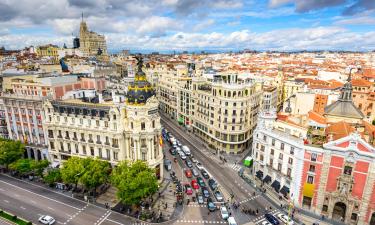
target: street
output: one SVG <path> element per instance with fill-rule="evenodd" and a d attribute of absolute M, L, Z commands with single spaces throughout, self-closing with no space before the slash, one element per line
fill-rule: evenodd
<path fill-rule="evenodd" d="M 162 114 L 161 116 L 162 125 L 176 137 L 183 145 L 187 145 L 191 150 L 194 156 L 208 171 L 218 182 L 227 200 L 230 194 L 234 194 L 234 198 L 233 201 L 241 203 L 241 207 L 253 210 L 258 210 L 258 215 L 254 216 L 242 213 L 240 209 L 235 210 L 231 210 L 238 224 L 244 224 L 250 222 L 260 223 L 265 220 L 263 215 L 267 212 L 274 214 L 278 213 L 277 207 L 271 203 L 245 182 L 238 176 L 237 172 L 240 168 L 240 166 L 229 163 L 223 164 L 219 157 L 206 150 L 204 143 L 197 137 L 184 131 L 174 123 L 172 122 Z M 191 213 L 192 217 L 188 219 L 192 220 L 197 220 L 202 218 L 198 214 Z M 188 209 L 183 215 L 189 214 L 192 207 L 188 207 Z M 202 209 L 207 213 L 207 209 L 206 207 Z M 218 215 L 221 212 L 217 212 Z"/>

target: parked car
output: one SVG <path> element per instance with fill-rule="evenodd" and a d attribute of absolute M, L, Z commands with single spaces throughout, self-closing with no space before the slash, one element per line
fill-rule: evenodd
<path fill-rule="evenodd" d="M 55 223 L 55 219 L 52 217 L 47 215 L 43 215 L 39 218 L 39 222 L 46 225 L 51 225 Z"/>
<path fill-rule="evenodd" d="M 178 147 L 181 147 L 182 145 L 180 141 L 178 140 L 176 140 L 176 143 Z"/>
<path fill-rule="evenodd" d="M 186 159 L 186 155 L 182 152 L 179 153 L 181 154 L 179 154 L 181 159 L 184 160 Z"/>
<path fill-rule="evenodd" d="M 203 204 L 204 203 L 204 199 L 202 195 L 200 194 L 196 196 L 198 197 L 197 198 L 198 204 Z"/>
<path fill-rule="evenodd" d="M 262 221 L 261 225 L 273 225 L 266 220 L 263 220 L 265 221 Z"/>
<path fill-rule="evenodd" d="M 206 187 L 206 185 L 202 178 L 201 177 L 197 177 L 197 181 L 200 187 Z"/>
<path fill-rule="evenodd" d="M 228 220 L 229 214 L 229 213 L 226 207 L 225 206 L 221 206 L 220 209 L 222 219 L 226 220 L 227 218 Z"/>
<path fill-rule="evenodd" d="M 193 168 L 192 170 L 191 168 L 192 173 L 195 177 L 199 176 L 199 174 L 197 170 Z"/>
<path fill-rule="evenodd" d="M 192 188 L 195 189 L 199 189 L 199 186 L 196 180 L 192 180 L 191 183 Z"/>
<path fill-rule="evenodd" d="M 172 164 L 170 160 L 169 159 L 165 159 L 164 162 L 164 166 L 167 171 L 170 171 L 172 169 L 172 165 L 170 164 Z"/>
<path fill-rule="evenodd" d="M 211 190 L 216 190 L 216 189 L 218 186 L 216 181 L 212 178 L 208 180 L 208 185 L 210 186 Z"/>
<path fill-rule="evenodd" d="M 284 223 L 288 225 L 293 225 L 294 223 L 291 218 L 284 214 L 280 213 L 276 215 L 277 217 L 278 218 Z"/>
<path fill-rule="evenodd" d="M 191 160 L 194 164 L 198 162 L 194 157 L 191 157 Z"/>
<path fill-rule="evenodd" d="M 207 171 L 203 168 L 201 171 L 202 176 L 206 179 L 209 179 L 210 177 Z"/>
<path fill-rule="evenodd" d="M 216 191 L 214 194 L 216 199 L 217 199 L 218 203 L 219 202 L 225 201 L 224 200 L 222 193 L 220 191 Z"/>
<path fill-rule="evenodd" d="M 192 177 L 192 173 L 190 169 L 185 169 L 185 174 L 187 178 L 191 178 Z"/>
<path fill-rule="evenodd" d="M 172 148 L 170 148 L 169 151 L 171 155 L 176 155 L 177 153 L 176 149 Z"/>
<path fill-rule="evenodd" d="M 196 162 L 196 167 L 200 170 L 204 169 L 204 168 L 202 164 L 198 162 L 197 164 Z"/>
<path fill-rule="evenodd" d="M 267 213 L 266 212 L 265 217 L 271 224 L 275 225 L 279 225 L 280 223 L 278 219 L 274 216 L 271 214 Z"/>
<path fill-rule="evenodd" d="M 190 185 L 189 184 L 185 184 L 185 193 L 188 195 L 192 195 L 193 193 L 193 191 Z"/>
<path fill-rule="evenodd" d="M 193 166 L 192 162 L 188 159 L 186 159 L 185 163 L 187 167 L 192 168 Z"/>
<path fill-rule="evenodd" d="M 205 198 L 209 198 L 210 197 L 210 193 L 206 187 L 201 187 L 202 193 Z"/>
<path fill-rule="evenodd" d="M 209 199 L 208 197 L 207 202 L 207 208 L 210 209 L 208 210 L 212 212 L 216 210 L 216 206 L 210 197 Z"/>
<path fill-rule="evenodd" d="M 189 148 L 190 147 L 185 146 L 182 146 L 182 151 L 188 156 L 192 155 L 191 154 L 191 152 Z"/>

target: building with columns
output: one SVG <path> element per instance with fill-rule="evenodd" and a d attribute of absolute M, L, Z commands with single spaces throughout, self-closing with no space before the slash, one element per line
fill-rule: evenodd
<path fill-rule="evenodd" d="M 123 160 L 141 160 L 146 161 L 151 167 L 155 168 L 157 177 L 162 179 L 163 175 L 163 158 L 162 147 L 160 142 L 161 132 L 160 118 L 158 112 L 158 100 L 154 97 L 154 92 L 150 84 L 148 83 L 142 70 L 142 63 L 141 61 L 135 79 L 128 88 L 128 92 L 124 103 L 119 102 L 115 103 L 111 100 L 105 101 L 100 96 L 98 101 L 93 101 L 87 98 L 70 98 L 59 101 L 45 101 L 44 105 L 45 119 L 44 124 L 49 142 L 48 150 L 52 161 L 58 163 L 72 156 L 85 157 L 97 157 L 103 160 L 108 160 L 113 166 Z"/>
<path fill-rule="evenodd" d="M 79 48 L 84 55 L 87 56 L 107 55 L 107 47 L 105 37 L 104 35 L 101 35 L 89 30 L 87 25 L 85 21 L 84 21 L 82 16 L 82 20 L 80 25 L 79 42 L 80 47 Z"/>
<path fill-rule="evenodd" d="M 270 190 L 274 194 L 297 206 L 311 211 L 319 215 L 349 224 L 355 224 L 362 225 L 366 224 L 375 225 L 375 149 L 373 145 L 375 127 L 365 121 L 362 113 L 355 106 L 352 101 L 352 84 L 349 76 L 347 83 L 341 89 L 341 94 L 338 100 L 325 108 L 324 116 L 311 111 L 307 116 L 284 113 L 276 115 L 272 112 L 262 112 L 259 118 L 258 125 L 254 134 L 253 150 L 254 164 L 254 179 L 260 185 Z"/>

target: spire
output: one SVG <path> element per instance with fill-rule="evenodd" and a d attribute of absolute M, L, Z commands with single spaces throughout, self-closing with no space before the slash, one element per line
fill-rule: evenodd
<path fill-rule="evenodd" d="M 84 19 L 84 17 L 83 13 L 82 11 L 82 15 L 81 19 L 82 17 L 82 23 Z"/>
<path fill-rule="evenodd" d="M 339 101 L 352 101 L 352 92 L 353 90 L 351 80 L 352 80 L 351 75 L 352 69 L 354 69 L 355 68 L 350 68 L 349 73 L 347 80 L 347 81 L 341 89 L 341 93 L 339 99 Z"/>

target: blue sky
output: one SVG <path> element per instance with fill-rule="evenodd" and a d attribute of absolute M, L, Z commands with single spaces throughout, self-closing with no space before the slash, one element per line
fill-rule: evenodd
<path fill-rule="evenodd" d="M 124 49 L 150 51 L 189 50 L 218 50 L 223 51 L 247 49 L 268 50 L 355 50 L 367 51 L 375 49 L 375 0 L 249 0 L 245 1 L 235 0 L 111 0 L 21 0 L 17 1 L 5 0 L 0 3 L 0 44 L 8 48 L 21 48 L 31 45 L 38 45 L 51 43 L 61 45 L 65 43 L 71 47 L 72 34 L 77 36 L 82 11 L 90 29 L 105 35 L 109 49 L 114 50 Z"/>

